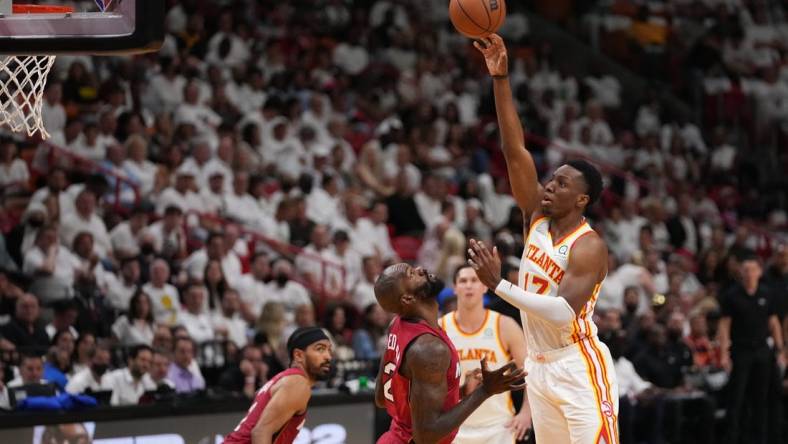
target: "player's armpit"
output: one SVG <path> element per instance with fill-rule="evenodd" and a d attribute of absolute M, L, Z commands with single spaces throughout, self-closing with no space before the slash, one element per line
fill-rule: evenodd
<path fill-rule="evenodd" d="M 575 313 L 579 314 L 593 294 L 594 289 L 604 278 L 607 267 L 607 248 L 603 240 L 596 234 L 592 232 L 577 239 L 572 249 L 567 270 L 565 275 L 559 286 L 558 294 L 566 300 Z"/>
<path fill-rule="evenodd" d="M 273 435 L 279 431 L 291 417 L 306 410 L 311 394 L 311 387 L 303 376 L 287 376 L 281 380 L 279 387 L 273 387 L 274 392 L 270 400 L 267 404 L 251 433 L 252 444 L 269 444 L 273 442 Z"/>

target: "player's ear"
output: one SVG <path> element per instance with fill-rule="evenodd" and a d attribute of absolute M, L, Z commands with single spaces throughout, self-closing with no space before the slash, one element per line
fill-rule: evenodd
<path fill-rule="evenodd" d="M 590 202 L 590 196 L 587 194 L 583 194 L 579 195 L 576 202 L 578 207 L 587 207 Z"/>
<path fill-rule="evenodd" d="M 400 303 L 403 305 L 410 305 L 417 301 L 417 299 L 415 295 L 407 292 L 402 294 L 400 298 Z"/>

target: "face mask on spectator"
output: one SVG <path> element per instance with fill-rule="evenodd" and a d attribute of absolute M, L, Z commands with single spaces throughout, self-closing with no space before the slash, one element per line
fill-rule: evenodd
<path fill-rule="evenodd" d="M 106 371 L 108 367 L 108 365 L 104 364 L 92 364 L 91 369 L 95 374 L 99 376 L 103 375 Z"/>
<path fill-rule="evenodd" d="M 146 244 L 148 243 L 141 245 L 140 250 L 143 255 L 150 255 L 154 254 L 155 250 L 153 245 L 151 244 Z"/>
<path fill-rule="evenodd" d="M 276 280 L 279 286 L 284 286 L 287 282 L 289 279 L 288 275 L 280 274 L 278 276 L 277 274 Z"/>
<path fill-rule="evenodd" d="M 29 225 L 34 228 L 39 228 L 44 225 L 44 221 L 43 219 L 35 218 L 31 218 L 28 222 Z"/>

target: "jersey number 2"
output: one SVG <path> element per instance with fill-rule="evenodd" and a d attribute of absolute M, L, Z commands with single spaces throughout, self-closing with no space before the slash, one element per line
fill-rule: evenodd
<path fill-rule="evenodd" d="M 385 375 L 389 376 L 389 378 L 384 384 L 384 395 L 385 399 L 393 403 L 394 399 L 393 395 L 391 392 L 391 387 L 392 383 L 393 373 L 396 368 L 396 363 L 390 362 L 385 365 L 383 370 Z"/>

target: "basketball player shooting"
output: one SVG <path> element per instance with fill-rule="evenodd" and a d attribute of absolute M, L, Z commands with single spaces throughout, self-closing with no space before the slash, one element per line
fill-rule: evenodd
<path fill-rule="evenodd" d="M 483 55 L 489 72 L 493 79 L 494 94 L 504 156 L 514 198 L 522 211 L 527 225 L 524 229 L 525 245 L 517 285 L 500 278 L 501 263 L 496 250 L 490 251 L 483 243 L 472 240 L 468 259 L 484 285 L 495 290 L 497 295 L 520 309 L 527 341 L 528 356 L 525 367 L 528 372 L 528 397 L 537 442 L 561 444 L 617 443 L 618 388 L 609 349 L 598 340 L 592 317 L 601 284 L 607 272 L 607 248 L 604 242 L 588 224 L 582 214 L 598 199 L 602 188 L 601 174 L 594 166 L 583 160 L 570 161 L 558 168 L 543 188 L 539 182 L 532 157 L 525 147 L 523 129 L 515 110 L 508 75 L 508 56 L 503 40 L 496 33 L 473 43 Z"/>
<path fill-rule="evenodd" d="M 481 361 L 481 386 L 460 401 L 460 360 L 454 345 L 438 324 L 438 310 L 437 295 L 443 287 L 436 278 L 422 269 L 401 263 L 387 267 L 376 282 L 374 289 L 377 300 L 383 309 L 396 315 L 389 328 L 386 350 L 381 360 L 381 367 L 377 377 L 375 400 L 377 406 L 386 409 L 392 418 L 390 429 L 380 437 L 377 444 L 417 444 L 452 443 L 460 424 L 489 397 L 509 390 L 521 390 L 525 385 L 519 383 L 526 374 L 512 361 L 493 371 L 488 370 L 485 359 Z"/>
<path fill-rule="evenodd" d="M 305 421 L 307 408 L 312 388 L 316 381 L 327 379 L 331 369 L 332 347 L 330 340 L 320 327 L 302 327 L 293 332 L 287 342 L 287 346 L 291 359 L 290 368 L 278 374 L 265 384 L 257 393 L 254 402 L 246 415 L 232 433 L 225 437 L 224 444 L 290 444 L 295 440 Z"/>

